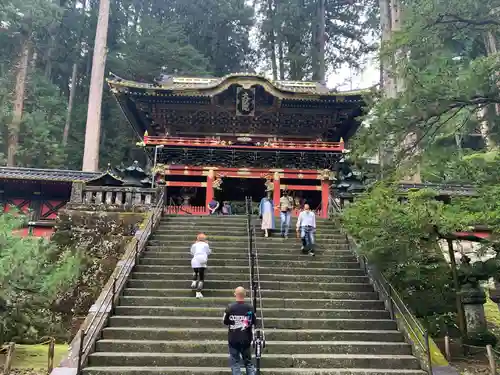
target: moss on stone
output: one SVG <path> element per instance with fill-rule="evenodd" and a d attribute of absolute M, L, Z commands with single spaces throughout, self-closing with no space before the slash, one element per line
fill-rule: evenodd
<path fill-rule="evenodd" d="M 60 296 L 53 307 L 53 311 L 61 315 L 67 331 L 71 331 L 70 327 L 79 326 L 74 322 L 80 320 L 88 311 L 90 307 L 95 301 L 115 268 L 117 262 L 123 255 L 127 244 L 148 218 L 148 214 L 139 212 L 117 212 L 89 211 L 87 206 L 87 210 L 79 210 L 71 209 L 60 211 L 56 224 L 56 230 L 51 240 L 62 248 L 68 248 L 81 256 L 82 262 L 82 267 L 79 279 L 75 286 Z"/>

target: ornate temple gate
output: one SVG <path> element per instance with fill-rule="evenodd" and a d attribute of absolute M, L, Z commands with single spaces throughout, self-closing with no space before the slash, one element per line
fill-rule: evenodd
<path fill-rule="evenodd" d="M 214 197 L 214 191 L 222 181 L 233 178 L 262 181 L 268 191 L 272 190 L 274 203 L 278 207 L 280 194 L 284 189 L 321 198 L 319 207 L 314 207 L 323 218 L 327 215 L 329 188 L 338 165 L 345 151 L 345 144 L 355 133 L 359 125 L 358 117 L 363 114 L 363 92 L 339 92 L 317 82 L 275 81 L 253 74 L 232 74 L 219 78 L 201 78 L 165 76 L 152 83 L 134 82 L 115 76 L 107 81 L 112 92 L 134 130 L 143 139 L 137 145 L 144 147 L 154 161 L 157 181 L 182 192 L 178 203 L 169 208 L 169 213 L 184 214 L 207 214 L 207 203 Z M 193 191 L 197 207 L 190 204 L 188 190 Z M 235 191 L 244 191 L 244 182 Z M 205 192 L 204 200 L 197 192 Z"/>
<path fill-rule="evenodd" d="M 214 198 L 214 190 L 221 184 L 224 179 L 232 178 L 249 179 L 253 180 L 258 179 L 268 190 L 273 192 L 273 199 L 275 207 L 275 214 L 279 216 L 279 204 L 281 193 L 285 190 L 292 192 L 317 191 L 321 192 L 321 208 L 316 210 L 319 217 L 327 217 L 328 209 L 328 202 L 330 191 L 330 186 L 334 176 L 328 171 L 306 170 L 270 169 L 252 168 L 197 167 L 168 166 L 162 174 L 165 178 L 167 187 L 195 188 L 206 189 L 205 200 L 205 206 L 184 206 L 182 210 L 171 207 L 168 212 L 173 213 L 201 214 L 204 215 L 208 214 L 207 204 Z M 203 181 L 168 181 L 168 176 L 202 176 L 207 179 Z M 304 181 L 304 185 L 294 185 L 282 182 L 291 179 Z M 293 213 L 296 217 L 299 214 L 296 208 Z M 319 185 L 316 183 L 320 181 Z"/>

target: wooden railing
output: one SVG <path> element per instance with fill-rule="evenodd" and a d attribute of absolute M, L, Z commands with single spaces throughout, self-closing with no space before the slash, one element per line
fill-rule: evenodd
<path fill-rule="evenodd" d="M 307 140 L 298 140 L 292 141 L 284 140 L 280 141 L 268 140 L 262 140 L 259 142 L 252 141 L 245 144 L 239 144 L 229 140 L 224 140 L 209 138 L 177 137 L 168 136 L 148 136 L 143 139 L 146 146 L 155 146 L 160 145 L 178 147 L 196 147 L 219 148 L 227 148 L 253 150 L 268 149 L 282 150 L 305 151 L 341 152 L 346 148 L 344 142 L 334 142 Z"/>
<path fill-rule="evenodd" d="M 91 206 L 98 206 L 102 205 L 115 206 L 145 206 L 147 207 L 155 205 L 159 194 L 157 189 L 150 188 L 128 187 L 115 187 L 93 186 L 85 186 L 83 183 L 80 189 L 73 187 L 73 190 L 70 203 L 73 204 L 79 204 Z"/>

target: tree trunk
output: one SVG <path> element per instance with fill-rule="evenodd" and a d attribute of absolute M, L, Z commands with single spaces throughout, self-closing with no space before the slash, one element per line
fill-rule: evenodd
<path fill-rule="evenodd" d="M 80 30 L 80 34 L 75 47 L 75 53 L 74 62 L 72 68 L 71 83 L 70 88 L 68 105 L 66 119 L 64 128 L 63 133 L 62 143 L 63 147 L 66 147 L 68 142 L 70 127 L 71 129 L 71 121 L 72 113 L 74 105 L 74 100 L 76 93 L 77 86 L 78 64 L 80 59 L 81 47 L 81 42 L 83 37 L 83 33 L 85 22 L 85 11 L 87 4 L 87 0 L 83 0 L 81 16 L 82 16 L 82 26 Z M 75 0 L 75 10 L 76 10 L 78 2 Z"/>
<path fill-rule="evenodd" d="M 15 167 L 15 158 L 18 148 L 20 128 L 23 114 L 24 106 L 26 84 L 30 50 L 30 41 L 28 37 L 22 42 L 20 55 L 17 69 L 15 90 L 13 104 L 13 115 L 11 124 L 9 128 L 8 148 L 7 157 L 7 166 L 11 167 Z"/>
<path fill-rule="evenodd" d="M 68 142 L 69 132 L 71 125 L 71 118 L 74 105 L 74 99 L 76 94 L 77 82 L 78 63 L 79 62 L 75 61 L 72 68 L 71 84 L 66 118 L 65 124 L 63 132 L 62 144 L 65 148 Z"/>
<path fill-rule="evenodd" d="M 312 29 L 311 32 L 311 49 L 310 53 L 311 57 L 312 81 L 318 81 L 319 71 L 319 61 L 318 63 L 319 55 L 319 45 L 318 41 L 319 31 L 318 32 L 319 26 L 319 22 L 317 18 L 312 18 L 314 20 L 311 24 Z M 319 10 L 317 9 L 319 5 L 319 0 L 316 0 L 316 7 L 315 11 L 316 13 L 316 17 L 319 15 Z"/>
<path fill-rule="evenodd" d="M 393 33 L 401 30 L 401 4 L 400 0 L 391 0 L 391 5 L 390 9 L 391 13 L 391 33 Z M 404 178 L 404 182 L 415 183 L 421 183 L 421 179 L 420 162 L 416 163 L 408 158 L 408 172 L 413 172 L 407 174 Z M 406 148 L 411 149 L 413 154 L 418 156 L 420 153 L 420 146 L 416 143 L 420 136 L 415 132 L 409 132 L 403 142 L 403 147 Z M 402 77 L 395 71 L 393 71 L 391 80 L 390 97 L 396 97 L 398 93 L 404 90 L 404 82 Z M 400 56 L 401 51 L 396 51 L 395 64 Z"/>
<path fill-rule="evenodd" d="M 491 127 L 490 118 L 488 115 L 488 106 L 479 111 L 478 116 L 479 117 L 481 134 L 485 143 L 487 150 L 491 151 L 496 147 L 496 143 L 491 135 Z M 488 56 L 494 55 L 498 53 L 496 37 L 491 31 L 487 31 L 485 38 L 485 45 Z M 499 103 L 494 105 L 496 116 L 500 115 L 500 107 Z M 498 83 L 498 77 L 500 73 L 496 72 L 496 80 Z M 497 82 L 497 88 L 499 85 Z"/>
<path fill-rule="evenodd" d="M 36 63 L 38 58 L 38 54 L 36 50 L 34 50 L 31 58 L 31 62 L 29 64 L 29 69 L 32 73 L 33 72 L 36 70 Z M 29 74 L 30 74 L 30 72 L 26 73 Z"/>
<path fill-rule="evenodd" d="M 49 81 L 52 75 L 52 58 L 53 52 L 55 45 L 55 37 L 53 27 L 51 27 L 49 33 L 50 31 L 51 37 L 50 35 L 49 47 L 47 51 L 46 61 L 45 70 L 45 76 Z"/>
<path fill-rule="evenodd" d="M 401 30 L 401 4 L 400 0 L 391 0 L 391 33 L 393 33 Z M 393 71 L 392 85 L 391 94 L 395 95 L 403 89 L 404 85 L 402 79 L 398 74 L 398 72 Z M 400 55 L 400 50 L 395 54 Z M 396 56 L 394 61 L 397 61 L 398 56 Z"/>
<path fill-rule="evenodd" d="M 381 35 L 381 41 L 382 47 L 391 40 L 391 21 L 390 4 L 390 0 L 379 0 L 380 13 Z M 381 87 L 385 95 L 389 96 L 390 94 L 392 84 L 390 75 L 391 61 L 385 57 L 385 59 L 381 58 L 380 60 L 381 66 Z"/>
<path fill-rule="evenodd" d="M 101 113 L 103 90 L 104 76 L 106 60 L 106 49 L 110 7 L 110 0 L 100 0 L 100 6 L 96 34 L 90 86 L 85 138 L 85 144 L 83 162 L 83 171 L 98 171 L 101 122 Z"/>
<path fill-rule="evenodd" d="M 284 51 L 283 40 L 280 40 L 278 45 L 279 61 L 279 68 L 280 80 L 285 80 L 285 68 L 284 55 Z"/>
<path fill-rule="evenodd" d="M 277 0 L 275 3 L 276 8 L 275 11 L 277 16 L 275 20 L 279 22 L 279 24 L 275 24 L 278 43 L 278 53 L 279 75 L 281 81 L 285 80 L 286 73 L 285 68 L 284 44 L 283 25 L 281 21 L 280 21 L 278 17 L 281 17 L 282 12 L 280 6 L 282 6 L 282 0 Z"/>
<path fill-rule="evenodd" d="M 319 9 L 319 33 L 318 37 L 319 47 L 319 78 L 320 82 L 325 83 L 326 75 L 325 47 L 326 41 L 325 39 L 326 35 L 326 13 L 325 4 L 326 0 L 319 0 L 320 4 Z"/>
<path fill-rule="evenodd" d="M 276 42 L 275 33 L 276 35 L 275 26 L 275 17 L 276 19 L 275 11 L 273 8 L 273 0 L 268 0 L 268 16 L 271 22 L 270 38 L 271 60 L 273 79 L 277 81 L 278 73 L 277 61 L 276 52 Z"/>
<path fill-rule="evenodd" d="M 314 41 L 313 46 L 314 50 L 312 55 L 315 61 L 313 63 L 313 80 L 324 83 L 325 81 L 326 70 L 325 61 L 325 37 L 326 29 L 325 0 L 317 0 L 317 26 L 315 26 L 314 35 Z"/>

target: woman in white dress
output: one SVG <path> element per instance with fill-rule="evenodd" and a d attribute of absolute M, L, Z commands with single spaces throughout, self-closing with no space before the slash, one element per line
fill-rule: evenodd
<path fill-rule="evenodd" d="M 259 215 L 262 221 L 261 225 L 261 229 L 265 231 L 265 237 L 269 237 L 269 230 L 275 229 L 274 211 L 274 207 L 270 192 L 268 195 L 261 200 L 259 208 Z"/>

